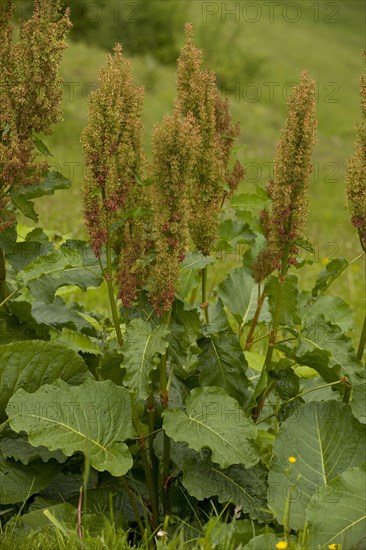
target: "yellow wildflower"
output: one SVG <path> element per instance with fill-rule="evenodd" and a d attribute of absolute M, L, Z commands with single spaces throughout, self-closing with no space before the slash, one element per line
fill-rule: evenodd
<path fill-rule="evenodd" d="M 296 463 L 297 459 L 295 458 L 297 457 L 292 456 L 288 457 L 288 461 L 292 464 Z"/>
<path fill-rule="evenodd" d="M 288 544 L 287 541 L 282 541 L 284 540 L 280 541 L 275 545 L 278 550 L 286 550 L 288 548 Z"/>

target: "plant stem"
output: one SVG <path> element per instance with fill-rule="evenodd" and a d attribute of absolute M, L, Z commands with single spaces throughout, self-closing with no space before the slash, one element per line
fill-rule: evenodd
<path fill-rule="evenodd" d="M 158 498 L 154 486 L 151 467 L 148 456 L 145 443 L 145 437 L 142 423 L 140 420 L 136 403 L 132 392 L 130 398 L 133 422 L 137 435 L 137 439 L 141 454 L 145 474 L 151 502 L 152 514 L 151 525 L 154 530 L 157 526 L 159 521 Z M 108 217 L 107 222 L 107 241 L 106 246 L 107 266 L 103 273 L 107 283 L 110 304 L 113 322 L 119 344 L 121 348 L 123 344 L 123 339 L 121 331 L 113 288 L 112 269 L 111 241 L 110 236 L 110 220 Z M 102 191 L 103 200 L 105 200 L 105 193 Z"/>
<path fill-rule="evenodd" d="M 145 442 L 145 437 L 142 423 L 139 417 L 137 407 L 132 392 L 130 395 L 133 423 L 137 434 L 137 440 L 141 453 L 142 460 L 151 503 L 152 513 L 151 525 L 154 530 L 157 527 L 159 522 L 158 495 L 155 491 L 153 477 Z"/>
<path fill-rule="evenodd" d="M 109 227 L 108 230 L 108 239 L 106 248 L 107 258 L 107 267 L 104 274 L 107 284 L 113 322 L 117 337 L 119 345 L 122 346 L 123 344 L 123 339 L 120 326 L 114 293 L 113 287 L 112 272 L 111 247 L 110 242 L 110 238 Z"/>
<path fill-rule="evenodd" d="M 164 513 L 170 513 L 169 490 L 168 483 L 170 475 L 170 438 L 164 433 L 163 469 L 163 485 L 162 489 Z M 161 356 L 160 371 L 160 398 L 163 410 L 167 409 L 169 402 L 169 396 L 167 376 L 166 370 L 167 366 L 167 352 Z M 172 310 L 170 309 L 163 320 L 164 325 L 169 328 Z"/>
<path fill-rule="evenodd" d="M 208 306 L 207 297 L 207 266 L 202 269 L 201 273 L 202 289 L 202 304 L 201 306 L 203 310 L 204 318 L 205 323 L 208 324 L 209 322 Z"/>
<path fill-rule="evenodd" d="M 280 318 L 282 304 L 284 283 L 285 283 L 285 279 L 288 269 L 288 247 L 286 247 L 283 253 L 281 271 L 278 279 L 278 283 L 279 282 L 275 308 L 272 319 L 272 327 L 265 359 L 265 365 L 267 372 L 269 371 L 272 359 L 274 349 L 274 345 L 276 341 L 277 334 Z"/>
<path fill-rule="evenodd" d="M 362 331 L 359 344 L 357 351 L 357 356 L 356 354 L 357 359 L 362 360 L 365 346 L 366 342 L 366 313 L 365 313 Z"/>
<path fill-rule="evenodd" d="M 153 444 L 155 437 L 156 433 L 155 426 L 155 401 L 154 392 L 151 392 L 148 398 L 147 405 L 148 420 L 149 430 L 149 439 L 148 443 L 150 460 L 151 467 L 154 487 L 154 493 L 158 499 L 158 478 L 159 466 L 157 457 L 154 451 Z"/>
<path fill-rule="evenodd" d="M 289 246 L 287 244 L 283 251 L 281 266 L 281 270 L 278 279 L 278 284 L 276 300 L 274 312 L 272 318 L 272 325 L 266 354 L 263 368 L 265 369 L 268 377 L 271 368 L 272 358 L 276 341 L 280 319 L 283 296 L 283 290 L 288 269 Z M 266 398 L 272 390 L 274 386 L 271 380 L 267 387 L 257 398 L 257 406 L 253 408 L 252 415 L 253 420 L 258 420 Z"/>
<path fill-rule="evenodd" d="M 365 310 L 363 326 L 360 339 L 359 344 L 357 351 L 357 356 L 356 354 L 357 359 L 361 361 L 363 357 L 364 350 L 366 342 L 366 312 Z M 364 271 L 365 283 L 365 293 L 366 291 L 366 254 L 365 257 L 365 267 Z"/>
<path fill-rule="evenodd" d="M 7 301 L 9 294 L 8 286 L 6 280 L 6 272 L 5 257 L 4 252 L 2 248 L 0 248 L 0 299 L 1 305 L 5 305 Z M 6 305 L 6 309 L 8 309 Z"/>
<path fill-rule="evenodd" d="M 264 303 L 265 297 L 265 292 L 264 287 L 262 293 L 260 287 L 260 283 L 258 286 L 258 295 L 256 311 L 251 324 L 245 344 L 244 351 L 249 351 L 254 343 L 254 335 L 260 314 Z"/>

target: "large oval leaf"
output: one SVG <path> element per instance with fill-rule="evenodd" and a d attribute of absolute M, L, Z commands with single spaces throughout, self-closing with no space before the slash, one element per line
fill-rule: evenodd
<path fill-rule="evenodd" d="M 249 513 L 252 519 L 259 519 L 263 521 L 269 518 L 269 514 L 264 512 L 267 505 L 267 471 L 263 466 L 257 465 L 252 468 L 247 469 L 240 465 L 233 465 L 226 469 L 222 469 L 208 460 L 202 460 L 198 457 L 186 460 L 183 465 L 183 476 L 182 483 L 190 495 L 200 500 L 217 496 L 220 503 L 231 503 L 241 507 L 243 513 Z"/>
<path fill-rule="evenodd" d="M 60 343 L 36 340 L 30 340 L 0 346 L 0 420 L 6 420 L 5 409 L 10 398 L 18 389 L 22 388 L 31 393 L 35 391 L 44 384 L 51 384 L 54 380 L 61 379 L 73 383 L 80 383 L 88 374 L 87 366 L 77 352 Z"/>
<path fill-rule="evenodd" d="M 151 380 L 150 375 L 151 371 L 156 368 L 157 363 L 152 362 L 157 353 L 164 354 L 168 345 L 166 338 L 168 333 L 167 327 L 162 325 L 152 329 L 149 323 L 141 319 L 134 319 L 128 326 L 123 349 L 124 360 L 121 366 L 126 369 L 126 374 L 124 378 L 124 384 L 135 392 L 139 399 L 146 399 L 150 393 Z"/>
<path fill-rule="evenodd" d="M 49 484 L 59 471 L 62 466 L 55 462 L 44 463 L 39 461 L 34 462 L 30 465 L 26 466 L 11 459 L 4 459 L 0 454 L 0 504 L 12 504 L 25 501 L 30 496 L 40 491 Z"/>
<path fill-rule="evenodd" d="M 248 468 L 256 464 L 260 458 L 254 442 L 257 431 L 253 421 L 247 418 L 237 401 L 229 396 L 223 389 L 216 387 L 194 388 L 186 402 L 186 412 L 179 410 L 166 410 L 163 414 L 164 418 L 163 425 L 165 432 L 175 441 L 184 441 L 193 449 L 199 452 L 204 446 L 212 450 L 212 460 L 225 469 L 233 464 L 242 464 Z"/>
<path fill-rule="evenodd" d="M 239 268 L 231 271 L 224 281 L 221 282 L 218 288 L 218 295 L 223 303 L 234 316 L 239 325 L 245 324 L 245 322 L 249 320 L 249 314 L 252 302 L 256 300 L 255 292 L 254 294 L 253 291 L 255 284 L 254 280 L 245 268 Z"/>
<path fill-rule="evenodd" d="M 25 431 L 28 435 L 28 441 L 35 446 L 44 445 L 51 451 L 59 449 L 68 457 L 77 452 L 82 452 L 89 457 L 92 466 L 99 471 L 106 470 L 115 476 L 123 476 L 132 467 L 132 457 L 124 440 L 134 437 L 129 391 L 124 388 L 117 386 L 109 380 L 98 382 L 94 380 L 86 380 L 81 386 L 70 386 L 59 379 L 51 385 L 45 385 L 31 395 L 20 389 L 10 400 L 7 409 L 10 426 L 16 431 Z"/>
<path fill-rule="evenodd" d="M 329 483 L 327 487 L 322 488 L 313 498 L 306 510 L 307 519 L 311 521 L 311 529 L 310 548 L 329 548 L 333 544 L 339 545 L 339 548 L 364 548 L 366 541 L 366 497 L 365 493 L 366 481 L 366 473 L 364 468 L 354 468 L 345 472 Z"/>
<path fill-rule="evenodd" d="M 283 512 L 287 498 L 291 500 L 289 526 L 294 529 L 299 529 L 303 526 L 305 510 L 312 497 L 338 475 L 351 467 L 360 465 L 365 459 L 366 429 L 352 415 L 348 406 L 335 401 L 323 401 L 306 403 L 298 408 L 295 414 L 291 416 L 282 424 L 273 449 L 274 456 L 268 479 L 269 484 L 268 503 L 279 523 L 283 524 Z M 296 463 L 290 466 L 288 460 L 290 456 L 296 457 Z"/>
<path fill-rule="evenodd" d="M 200 371 L 200 382 L 202 386 L 215 386 L 222 387 L 230 396 L 234 398 L 242 405 L 249 382 L 245 373 L 246 369 L 248 365 L 238 338 L 230 329 L 219 333 L 213 334 L 206 338 L 201 339 L 197 342 L 202 351 L 198 358 Z"/>

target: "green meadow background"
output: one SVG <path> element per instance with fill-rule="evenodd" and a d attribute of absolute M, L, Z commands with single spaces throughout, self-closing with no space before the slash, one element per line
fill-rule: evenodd
<path fill-rule="evenodd" d="M 314 151 L 314 171 L 311 182 L 308 235 L 316 251 L 314 264 L 305 270 L 300 280 L 305 288 L 310 288 L 316 275 L 331 258 L 342 256 L 350 260 L 361 254 L 358 238 L 350 223 L 345 200 L 345 170 L 347 158 L 351 155 L 355 136 L 355 122 L 360 120 L 359 79 L 365 67 L 361 52 L 365 45 L 365 3 L 357 0 L 307 1 L 206 2 L 195 0 L 139 0 L 135 2 L 69 2 L 76 25 L 61 67 L 65 83 L 63 103 L 64 122 L 56 127 L 53 135 L 44 139 L 53 154 L 51 161 L 54 167 L 73 180 L 72 190 L 38 201 L 41 225 L 74 238 L 86 238 L 82 215 L 81 194 L 83 163 L 80 134 L 87 121 L 88 94 L 96 85 L 98 72 L 105 61 L 106 52 L 117 39 L 131 58 L 136 82 L 145 86 L 145 103 L 143 117 L 146 154 L 150 155 L 150 138 L 153 127 L 172 108 L 175 95 L 175 60 L 183 41 L 184 22 L 193 22 L 197 46 L 203 47 L 206 66 L 215 70 L 222 95 L 230 98 L 233 117 L 241 123 L 241 134 L 238 143 L 237 156 L 247 168 L 246 178 L 241 185 L 240 192 L 252 191 L 256 185 L 265 186 L 270 179 L 276 143 L 286 116 L 286 97 L 305 68 L 317 83 L 318 140 Z M 357 325 L 361 322 L 365 293 L 363 264 L 360 258 L 347 270 L 331 290 L 353 306 Z M 219 273 L 221 278 L 232 264 L 232 257 Z M 25 12 L 30 2 L 19 2 Z M 97 308 L 98 299 L 95 295 L 91 299 Z"/>

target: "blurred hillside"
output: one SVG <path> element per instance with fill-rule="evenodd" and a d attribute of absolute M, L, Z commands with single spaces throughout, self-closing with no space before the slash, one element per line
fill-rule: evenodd
<path fill-rule="evenodd" d="M 105 51 L 111 49 L 116 41 L 122 42 L 126 54 L 133 57 L 133 69 L 136 80 L 146 87 L 144 115 L 145 140 L 147 155 L 150 150 L 150 135 L 153 127 L 172 107 L 175 94 L 175 60 L 182 45 L 184 23 L 190 21 L 194 24 L 197 45 L 203 48 L 206 65 L 215 70 L 222 95 L 230 99 L 234 118 L 240 121 L 242 130 L 237 155 L 247 167 L 247 176 L 241 190 L 248 190 L 258 184 L 264 186 L 270 178 L 276 142 L 286 117 L 286 97 L 305 68 L 317 82 L 318 141 L 314 158 L 314 173 L 311 188 L 309 234 L 318 252 L 318 261 L 335 256 L 344 256 L 350 259 L 359 253 L 358 240 L 350 224 L 345 206 L 344 179 L 346 159 L 350 156 L 355 135 L 354 124 L 360 118 L 359 97 L 359 78 L 363 70 L 361 51 L 365 46 L 365 4 L 357 0 L 318 2 L 303 0 L 288 2 L 284 0 L 251 2 L 180 0 L 88 1 L 63 2 L 70 5 L 74 27 L 62 67 L 64 81 L 64 121 L 46 141 L 53 154 L 55 167 L 73 179 L 72 193 L 59 192 L 56 197 L 41 200 L 41 224 L 77 236 L 85 236 L 82 220 L 80 190 L 82 175 L 82 156 L 79 141 L 80 133 L 87 120 L 87 96 L 96 85 L 98 72 L 105 60 Z M 359 275 L 356 267 L 347 274 L 343 298 L 355 303 L 359 298 L 356 291 Z M 18 2 L 18 15 L 27 16 L 31 2 Z"/>

